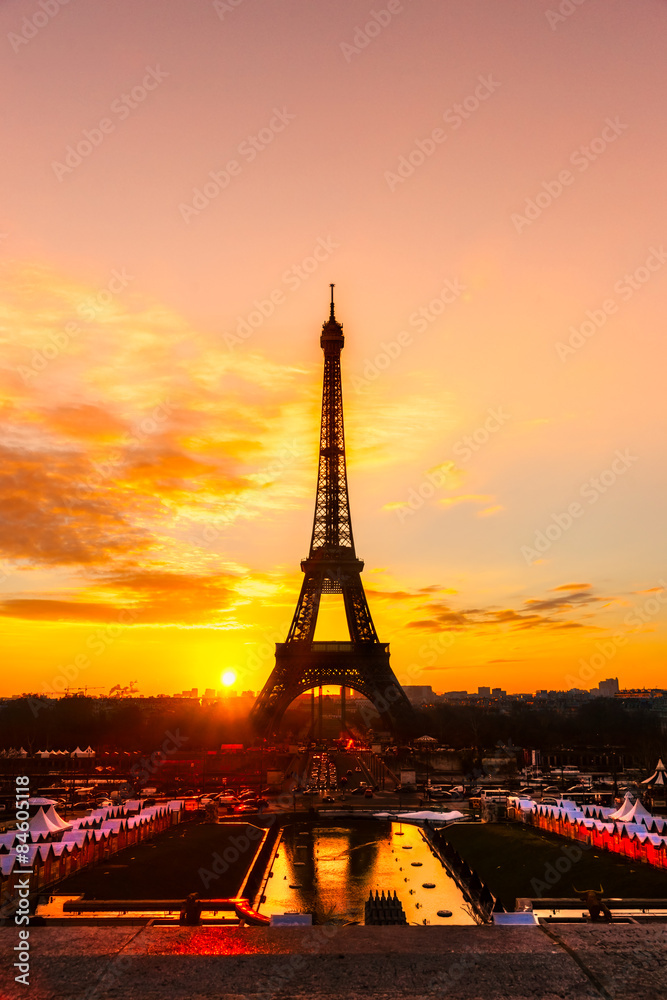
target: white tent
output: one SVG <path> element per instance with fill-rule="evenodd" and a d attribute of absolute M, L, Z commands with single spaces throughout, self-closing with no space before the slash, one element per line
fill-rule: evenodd
<path fill-rule="evenodd" d="M 35 815 L 28 820 L 30 836 L 33 841 L 39 837 L 52 835 L 61 832 L 62 828 L 61 826 L 51 821 L 46 815 L 42 806 L 40 806 Z"/>
<path fill-rule="evenodd" d="M 627 792 L 621 805 L 616 811 L 610 814 L 608 818 L 611 820 L 625 820 L 628 815 L 632 810 L 635 804 L 635 797 L 633 793 Z"/>
<path fill-rule="evenodd" d="M 373 814 L 375 818 L 382 819 L 386 818 L 401 822 L 416 823 L 418 824 L 428 820 L 432 822 L 450 822 L 456 819 L 463 818 L 463 813 L 455 810 L 447 812 L 439 812 L 427 810 L 421 811 L 409 812 L 397 814 L 385 812 Z"/>
<path fill-rule="evenodd" d="M 69 829 L 71 828 L 71 824 L 67 822 L 56 812 L 54 802 L 45 810 L 45 815 L 48 820 L 62 830 Z"/>
<path fill-rule="evenodd" d="M 646 826 L 646 821 L 650 821 L 652 818 L 651 813 L 645 808 L 640 799 L 637 799 L 629 812 L 623 817 L 623 821 L 627 823 L 644 823 Z"/>
<path fill-rule="evenodd" d="M 654 772 L 650 777 L 640 783 L 644 785 L 648 785 L 667 786 L 667 769 L 660 758 Z"/>
<path fill-rule="evenodd" d="M 608 819 L 627 824 L 632 824 L 643 823 L 645 827 L 652 821 L 653 817 L 644 806 L 639 798 L 634 795 L 634 793 L 627 792 L 623 802 L 619 809 L 609 815 Z"/>

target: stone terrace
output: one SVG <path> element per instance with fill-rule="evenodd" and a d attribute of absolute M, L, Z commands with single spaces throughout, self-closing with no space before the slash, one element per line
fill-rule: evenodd
<path fill-rule="evenodd" d="M 560 924 L 535 927 L 354 927 L 270 928 L 88 925 L 32 927 L 30 931 L 31 959 L 30 987 L 14 984 L 12 966 L 19 931 L 13 927 L 0 927 L 0 997 L 4 1000 L 28 997 L 32 1000 L 194 1000 L 261 1000 L 289 998 L 335 998 L 339 1000 L 449 997 L 453 1000 L 592 998 L 635 1000 L 667 996 L 667 928 L 665 924 L 633 925 Z"/>

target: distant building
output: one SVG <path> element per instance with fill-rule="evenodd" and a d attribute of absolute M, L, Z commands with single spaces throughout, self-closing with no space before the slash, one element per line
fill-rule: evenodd
<path fill-rule="evenodd" d="M 414 704 L 420 704 L 426 702 L 434 701 L 435 694 L 431 686 L 425 685 L 404 685 L 403 689 L 409 701 Z"/>
<path fill-rule="evenodd" d="M 613 697 L 619 693 L 619 685 L 618 678 L 610 678 L 599 682 L 598 688 L 600 697 Z"/>
<path fill-rule="evenodd" d="M 491 697 L 497 698 L 506 697 L 506 692 L 500 688 L 493 688 L 491 692 Z"/>
<path fill-rule="evenodd" d="M 478 697 L 489 698 L 491 697 L 491 688 L 486 686 L 479 686 L 478 689 Z"/>

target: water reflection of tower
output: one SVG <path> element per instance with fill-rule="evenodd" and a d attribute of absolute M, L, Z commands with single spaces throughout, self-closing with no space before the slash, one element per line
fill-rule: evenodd
<path fill-rule="evenodd" d="M 299 886 L 293 890 L 293 902 L 296 907 L 308 911 L 322 910 L 324 914 L 339 920 L 359 919 L 360 900 L 377 881 L 378 859 L 381 851 L 391 839 L 391 826 L 387 823 L 366 820 L 346 826 L 319 824 L 312 826 L 299 824 L 285 828 L 282 847 L 289 886 Z"/>

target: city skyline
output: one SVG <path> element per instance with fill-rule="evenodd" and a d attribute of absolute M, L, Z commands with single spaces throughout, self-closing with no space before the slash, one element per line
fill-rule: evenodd
<path fill-rule="evenodd" d="M 3 308 L 0 579 L 3 659 L 10 664 L 0 697 L 22 690 L 47 693 L 61 676 L 73 687 L 138 684 L 140 692 L 220 687 L 224 671 L 238 690 L 261 690 L 289 628 L 312 526 L 322 372 L 319 337 L 332 281 L 346 340 L 342 363 L 350 502 L 364 586 L 380 640 L 391 644 L 391 664 L 401 683 L 452 691 L 492 683 L 510 692 L 592 686 L 617 675 L 621 688 L 658 687 L 664 675 L 666 583 L 662 521 L 665 464 L 662 317 L 667 276 L 662 162 L 665 7 L 643 2 L 641 19 L 618 0 L 585 3 L 566 17 L 530 0 L 455 3 L 433 11 L 393 0 L 370 12 L 347 0 L 323 14 L 292 0 L 271 11 L 254 3 L 165 3 L 64 5 L 50 16 L 21 0 L 0 10 L 7 51 L 2 70 L 11 156 L 0 168 L 7 201 L 0 220 Z M 319 638 L 346 638 L 344 615 L 323 605 Z"/>

